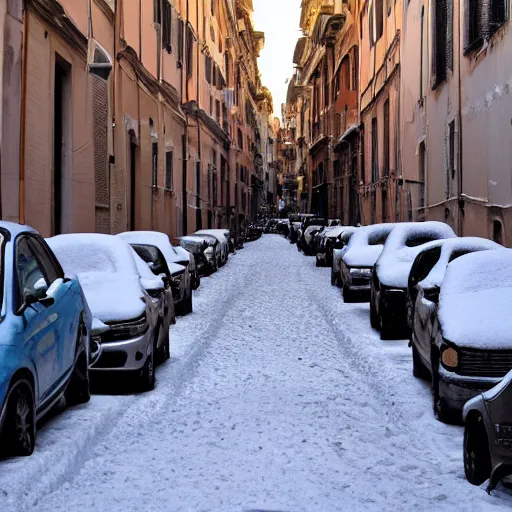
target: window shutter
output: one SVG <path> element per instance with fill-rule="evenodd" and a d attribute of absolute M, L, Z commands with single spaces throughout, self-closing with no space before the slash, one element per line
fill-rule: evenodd
<path fill-rule="evenodd" d="M 446 15 L 447 19 L 446 44 L 446 68 L 453 71 L 453 21 L 454 23 L 453 14 L 453 0 L 446 0 Z"/>
<path fill-rule="evenodd" d="M 169 54 L 172 50 L 172 8 L 168 1 L 169 0 L 163 0 L 163 25 L 162 42 L 162 46 Z"/>
<path fill-rule="evenodd" d="M 490 5 L 489 28 L 489 36 L 496 32 L 501 25 L 507 21 L 508 17 L 508 0 L 491 0 Z"/>
<path fill-rule="evenodd" d="M 173 176 L 173 151 L 167 151 L 166 154 L 166 163 L 165 184 L 165 188 L 168 190 L 172 190 Z"/>
<path fill-rule="evenodd" d="M 182 68 L 183 60 L 183 46 L 184 40 L 184 22 L 181 18 L 178 21 L 178 66 Z"/>
<path fill-rule="evenodd" d="M 187 24 L 187 35 L 186 58 L 187 76 L 190 78 L 193 74 L 193 46 L 194 38 L 191 26 Z"/>

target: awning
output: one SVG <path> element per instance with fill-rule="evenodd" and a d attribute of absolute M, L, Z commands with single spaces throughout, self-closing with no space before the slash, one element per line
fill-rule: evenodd
<path fill-rule="evenodd" d="M 339 150 L 339 147 L 343 141 L 344 141 L 351 135 L 359 130 L 359 125 L 357 124 L 352 124 L 352 125 L 348 127 L 346 131 L 343 134 L 338 140 L 335 146 L 335 150 Z"/>

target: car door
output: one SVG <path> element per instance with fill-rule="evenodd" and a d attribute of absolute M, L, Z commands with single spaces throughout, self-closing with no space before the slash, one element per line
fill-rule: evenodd
<path fill-rule="evenodd" d="M 439 260 L 441 255 L 441 247 L 436 247 L 422 253 L 416 262 L 414 273 L 410 275 L 410 285 L 413 291 L 414 305 L 413 309 L 412 326 L 415 339 L 418 351 L 425 361 L 429 361 L 431 349 L 433 320 L 437 306 L 440 291 L 436 288 L 431 289 L 423 287 L 422 283 Z"/>
<path fill-rule="evenodd" d="M 79 327 L 82 310 L 81 294 L 76 280 L 64 279 L 64 273 L 56 257 L 43 239 L 38 234 L 30 237 L 29 242 L 50 285 L 49 292 L 54 301 L 52 307 L 58 315 L 56 325 L 58 332 L 58 357 L 60 361 L 60 378 L 63 379 L 69 375 L 73 368 L 75 361 Z"/>
<path fill-rule="evenodd" d="M 59 378 L 60 370 L 58 330 L 57 326 L 59 315 L 56 308 L 52 305 L 46 306 L 36 301 L 22 311 L 23 305 L 36 299 L 42 299 L 46 294 L 46 290 L 50 287 L 50 283 L 30 244 L 30 235 L 19 235 L 15 243 L 15 290 L 14 305 L 16 313 L 23 316 L 24 336 L 24 346 L 26 353 L 33 363 L 35 369 L 39 393 L 37 401 L 40 406 L 50 394 Z"/>

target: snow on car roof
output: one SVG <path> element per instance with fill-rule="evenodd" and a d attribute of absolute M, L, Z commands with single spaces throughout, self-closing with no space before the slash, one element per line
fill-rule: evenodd
<path fill-rule="evenodd" d="M 131 244 L 148 245 L 156 247 L 160 250 L 164 257 L 169 268 L 171 263 L 179 263 L 184 261 L 183 255 L 177 252 L 170 242 L 169 238 L 165 233 L 150 231 L 135 231 L 131 232 L 127 232 L 118 234 L 118 237 Z M 188 255 L 186 259 L 188 260 Z"/>
<path fill-rule="evenodd" d="M 407 287 L 409 274 L 413 263 L 417 255 L 423 248 L 424 244 L 434 240 L 442 239 L 455 238 L 456 236 L 451 227 L 444 223 L 436 221 L 430 221 L 428 222 L 401 223 L 395 226 L 387 239 L 382 252 L 377 261 L 377 274 L 381 283 L 387 286 L 405 289 Z"/>
<path fill-rule="evenodd" d="M 314 224 L 309 226 L 305 229 L 304 233 L 309 235 L 312 231 L 317 230 L 319 230 L 323 228 L 325 226 L 317 225 Z"/>
<path fill-rule="evenodd" d="M 332 238 L 336 238 L 345 231 L 346 227 L 342 226 L 334 226 L 332 227 L 327 227 L 324 231 L 326 237 Z"/>
<path fill-rule="evenodd" d="M 500 245 L 487 239 L 476 237 L 462 237 L 442 241 L 441 253 L 438 261 L 431 270 L 427 277 L 419 283 L 422 288 L 427 289 L 441 286 L 446 272 L 447 267 L 453 254 L 460 251 L 469 253 L 487 250 L 494 250 L 504 248 Z M 429 249 L 428 247 L 419 252 L 419 254 Z"/>
<path fill-rule="evenodd" d="M 62 266 L 65 272 L 76 274 L 82 286 L 86 298 L 93 315 L 102 321 L 121 321 L 134 319 L 143 314 L 145 310 L 145 304 L 141 297 L 142 292 L 139 275 L 131 248 L 127 243 L 115 236 L 103 234 L 72 234 L 60 235 L 47 239 L 48 244 L 55 254 Z"/>
<path fill-rule="evenodd" d="M 228 232 L 227 230 L 222 230 L 213 229 L 209 230 L 200 230 L 196 231 L 196 234 L 205 235 L 209 235 L 214 236 L 217 240 L 223 244 L 227 244 L 227 239 L 225 235 L 225 233 L 229 233 Z"/>
<path fill-rule="evenodd" d="M 383 243 L 377 244 L 373 243 L 373 240 L 380 237 L 386 237 L 394 228 L 397 224 L 387 223 L 386 224 L 374 225 L 363 227 L 354 232 L 349 241 L 347 249 L 343 257 L 345 264 L 350 267 L 373 267 L 381 254 L 384 247 Z"/>
<path fill-rule="evenodd" d="M 460 257 L 449 264 L 441 289 L 438 315 L 444 338 L 461 347 L 468 347 L 480 349 L 512 349 L 512 315 L 510 315 L 510 304 L 512 304 L 512 249 L 507 249 L 494 250 L 477 252 Z"/>

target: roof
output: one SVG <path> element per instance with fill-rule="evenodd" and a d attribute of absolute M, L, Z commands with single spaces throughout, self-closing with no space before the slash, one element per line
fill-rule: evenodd
<path fill-rule="evenodd" d="M 35 229 L 27 225 L 24 225 L 12 222 L 4 221 L 0 221 L 0 227 L 10 232 L 14 237 L 21 233 L 26 232 L 31 232 L 38 233 Z"/>

